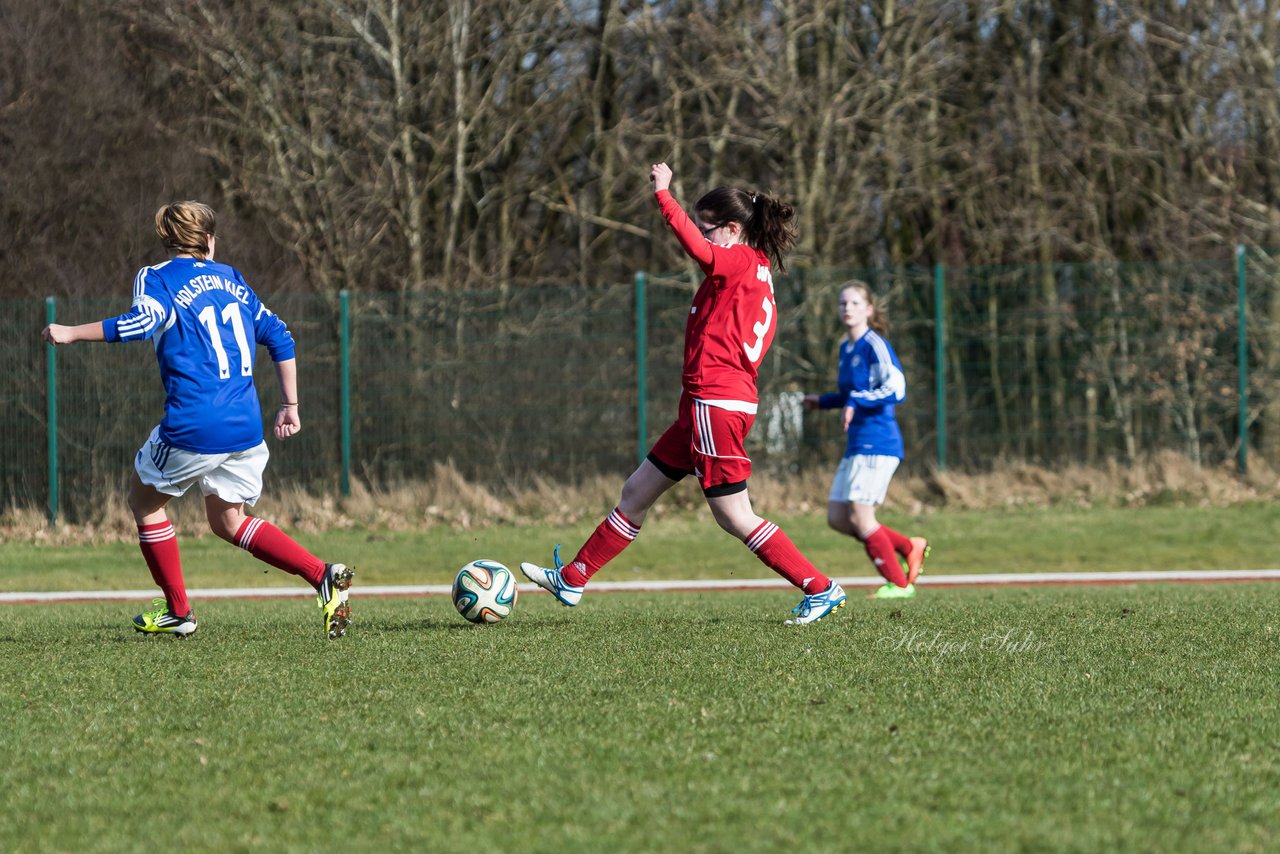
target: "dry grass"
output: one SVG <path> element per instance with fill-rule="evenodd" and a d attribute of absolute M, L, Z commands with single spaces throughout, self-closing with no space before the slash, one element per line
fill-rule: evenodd
<path fill-rule="evenodd" d="M 983 474 L 932 470 L 924 474 L 900 474 L 894 478 L 889 495 L 889 507 L 911 514 L 943 509 L 962 510 L 984 510 L 1061 507 L 1222 506 L 1280 498 L 1280 481 L 1276 472 L 1257 459 L 1243 478 L 1231 467 L 1198 467 L 1175 453 L 1154 455 L 1133 465 L 1073 466 L 1052 469 L 1024 463 L 1004 463 Z M 754 503 L 773 512 L 790 513 L 822 512 L 825 507 L 831 472 L 813 471 L 801 476 L 779 479 L 765 476 L 752 481 L 751 489 Z"/>
<path fill-rule="evenodd" d="M 1233 466 L 1211 467 L 1196 466 L 1180 455 L 1169 452 L 1151 456 L 1129 466 L 1114 462 L 1096 467 L 1074 466 L 1052 470 L 1022 463 L 1005 464 L 988 473 L 962 475 L 949 472 L 934 472 L 926 477 L 896 479 L 893 489 L 897 500 L 911 510 L 939 507 L 978 510 L 1020 507 L 1091 506 L 1134 507 L 1158 505 L 1223 506 L 1280 497 L 1280 486 L 1276 472 L 1256 457 L 1247 475 L 1241 477 Z"/>
<path fill-rule="evenodd" d="M 1229 467 L 1197 467 L 1176 454 L 1156 455 L 1137 464 L 1053 469 L 1012 462 L 985 473 L 932 472 L 922 475 L 899 474 L 890 490 L 890 507 L 911 514 L 943 509 L 970 510 L 1061 507 L 1220 506 L 1280 498 L 1276 472 L 1257 460 L 1244 478 Z M 601 476 L 569 488 L 541 478 L 517 487 L 491 488 L 465 480 L 452 465 L 438 464 L 431 480 L 386 489 L 353 482 L 351 496 L 314 495 L 300 489 L 269 490 L 254 513 L 301 532 L 357 527 L 396 530 L 419 529 L 442 525 L 462 530 L 501 524 L 570 524 L 600 515 L 615 503 L 622 479 Z M 43 508 L 9 507 L 0 513 L 0 542 L 85 543 L 134 540 L 137 530 L 122 498 L 104 505 L 96 518 L 77 524 L 47 525 Z M 817 470 L 789 477 L 763 475 L 752 480 L 753 503 L 764 513 L 788 515 L 824 512 L 830 472 Z M 658 517 L 683 513 L 703 505 L 697 487 L 688 481 L 670 492 L 651 514 Z M 202 503 L 191 495 L 170 504 L 171 516 L 184 533 L 197 536 L 205 527 Z"/>

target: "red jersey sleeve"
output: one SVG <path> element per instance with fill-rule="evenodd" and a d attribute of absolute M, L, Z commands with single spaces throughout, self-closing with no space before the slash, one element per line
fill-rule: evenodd
<path fill-rule="evenodd" d="M 677 238 L 685 252 L 696 261 L 706 274 L 712 273 L 714 266 L 714 255 L 711 243 L 705 238 L 691 219 L 667 189 L 656 191 L 655 195 L 660 211 Z"/>

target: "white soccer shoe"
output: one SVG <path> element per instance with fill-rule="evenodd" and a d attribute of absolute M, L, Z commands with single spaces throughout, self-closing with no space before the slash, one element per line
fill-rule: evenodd
<path fill-rule="evenodd" d="M 838 608 L 844 607 L 847 596 L 841 587 L 833 579 L 830 586 L 822 592 L 805 596 L 792 612 L 796 617 L 785 621 L 785 625 L 803 625 L 819 621 Z"/>
<path fill-rule="evenodd" d="M 584 587 L 568 584 L 563 577 L 563 566 L 559 557 L 559 546 L 557 546 L 553 555 L 556 565 L 554 569 L 542 567 L 528 562 L 521 562 L 520 567 L 523 574 L 531 581 L 554 596 L 562 604 L 569 607 L 576 606 L 583 595 Z"/>

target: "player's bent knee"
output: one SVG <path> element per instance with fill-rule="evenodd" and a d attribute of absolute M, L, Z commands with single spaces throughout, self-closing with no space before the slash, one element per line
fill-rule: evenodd
<path fill-rule="evenodd" d="M 218 529 L 213 531 L 218 537 L 228 543 L 235 544 L 235 540 L 234 535 L 231 534 L 224 529 Z"/>
<path fill-rule="evenodd" d="M 143 505 L 143 502 L 131 491 L 127 498 L 127 504 L 131 512 L 137 520 L 148 514 Z"/>
<path fill-rule="evenodd" d="M 208 521 L 211 532 L 228 542 L 235 543 L 236 536 L 246 517 L 244 515 L 232 516 L 225 514 L 209 514 Z"/>
<path fill-rule="evenodd" d="M 229 529 L 227 525 L 221 520 L 211 520 L 209 522 L 211 532 L 225 541 L 234 543 L 235 537 L 235 531 Z"/>

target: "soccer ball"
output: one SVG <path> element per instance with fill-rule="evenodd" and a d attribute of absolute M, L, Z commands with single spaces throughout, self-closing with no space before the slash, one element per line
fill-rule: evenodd
<path fill-rule="evenodd" d="M 480 559 L 467 564 L 458 571 L 452 586 L 452 600 L 459 613 L 468 621 L 480 624 L 497 622 L 510 615 L 514 607 L 518 593 L 515 578 L 506 566 L 496 561 L 485 559 Z"/>

